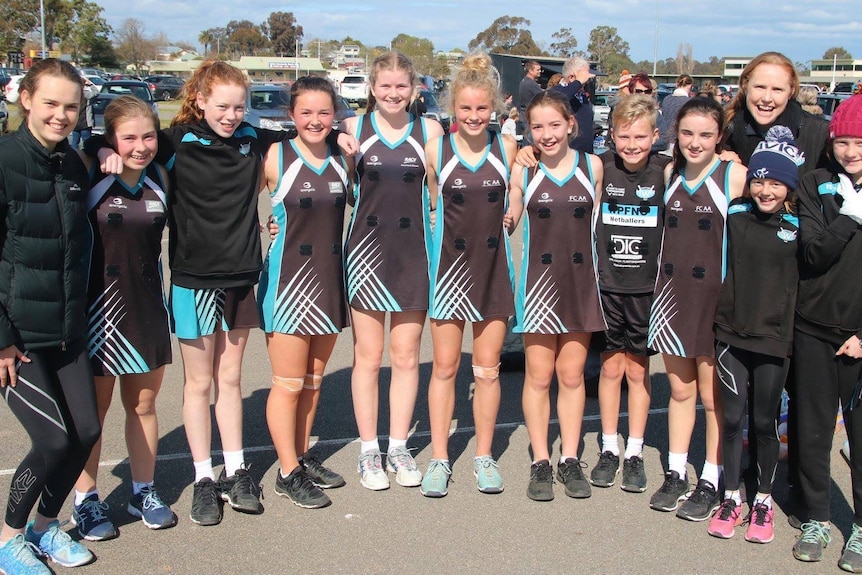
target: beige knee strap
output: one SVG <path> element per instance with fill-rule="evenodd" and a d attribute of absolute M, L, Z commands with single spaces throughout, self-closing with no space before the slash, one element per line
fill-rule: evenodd
<path fill-rule="evenodd" d="M 291 392 L 298 392 L 302 390 L 304 380 L 300 377 L 288 378 L 272 375 L 272 384 Z"/>
<path fill-rule="evenodd" d="M 310 378 L 311 383 L 306 383 L 303 385 L 303 389 L 310 390 L 316 390 L 320 389 L 322 383 L 323 375 L 306 374 L 305 378 L 307 382 Z"/>
<path fill-rule="evenodd" d="M 472 365 L 473 374 L 475 378 L 489 379 L 493 380 L 499 378 L 500 366 L 499 362 L 496 366 L 490 367 L 484 367 L 476 365 Z"/>

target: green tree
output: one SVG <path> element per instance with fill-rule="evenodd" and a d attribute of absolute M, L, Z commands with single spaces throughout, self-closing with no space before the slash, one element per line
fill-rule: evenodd
<path fill-rule="evenodd" d="M 198 37 L 198 41 L 203 47 L 203 54 L 205 58 L 209 52 L 208 48 L 212 47 L 216 42 L 216 38 L 211 29 L 208 29 L 201 31 Z"/>
<path fill-rule="evenodd" d="M 450 74 L 450 69 L 446 57 L 440 55 L 435 57 L 428 72 L 429 75 L 436 79 L 444 78 L 448 78 Z"/>
<path fill-rule="evenodd" d="M 523 17 L 501 16 L 492 22 L 490 26 L 478 34 L 468 45 L 470 50 L 480 49 L 489 52 L 499 52 L 523 55 L 542 55 L 542 51 L 536 44 L 528 28 L 532 23 Z"/>
<path fill-rule="evenodd" d="M 554 40 L 550 45 L 550 51 L 555 55 L 562 57 L 570 58 L 581 53 L 577 49 L 578 43 L 577 39 L 573 36 L 571 27 L 567 28 L 562 28 L 551 35 Z"/>
<path fill-rule="evenodd" d="M 266 25 L 268 36 L 275 54 L 289 54 L 297 56 L 296 51 L 297 43 L 301 41 L 303 36 L 303 28 L 297 22 L 292 12 L 272 12 L 267 20 Z"/>
<path fill-rule="evenodd" d="M 90 51 L 95 40 L 100 37 L 105 38 L 113 31 L 102 16 L 103 8 L 97 4 L 83 0 L 70 0 L 67 5 L 69 12 L 69 18 L 57 22 L 54 29 L 56 37 L 60 39 L 62 48 L 71 51 L 74 60 L 79 61 Z"/>
<path fill-rule="evenodd" d="M 605 26 L 599 26 L 590 31 L 590 39 L 587 49 L 591 60 L 595 61 L 610 75 L 619 74 L 625 63 L 631 63 L 629 56 L 629 44 L 619 36 L 615 27 Z"/>
<path fill-rule="evenodd" d="M 250 28 L 244 27 L 238 29 L 230 35 L 229 40 L 231 46 L 241 55 L 253 55 L 257 52 L 267 48 L 269 43 L 266 37 L 256 28 Z"/>
<path fill-rule="evenodd" d="M 823 54 L 823 59 L 833 59 L 836 55 L 838 59 L 852 59 L 853 57 L 851 53 L 842 47 L 831 47 Z"/>
<path fill-rule="evenodd" d="M 96 37 L 90 47 L 88 55 L 84 62 L 90 65 L 107 69 L 119 68 L 120 64 L 117 55 L 111 42 L 107 37 Z"/>
<path fill-rule="evenodd" d="M 156 47 L 154 42 L 146 37 L 144 32 L 145 28 L 143 22 L 134 18 L 127 18 L 121 24 L 115 35 L 117 41 L 116 52 L 119 57 L 127 63 L 133 65 L 138 74 L 147 60 L 154 59 L 156 55 Z"/>
<path fill-rule="evenodd" d="M 430 39 L 411 36 L 403 33 L 392 39 L 391 43 L 392 49 L 400 52 L 410 58 L 413 63 L 414 67 L 418 73 L 428 73 L 431 68 L 434 57 L 434 46 Z"/>

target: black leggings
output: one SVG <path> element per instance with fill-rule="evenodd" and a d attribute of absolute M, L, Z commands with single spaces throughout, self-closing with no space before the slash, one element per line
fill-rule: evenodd
<path fill-rule="evenodd" d="M 743 430 L 746 414 L 750 412 L 751 420 L 749 427 L 754 430 L 757 444 L 756 454 L 759 486 L 758 491 L 765 494 L 771 493 L 780 449 L 777 427 L 777 416 L 789 365 L 789 358 L 775 357 L 741 349 L 722 342 L 716 342 L 716 362 L 723 403 L 724 425 L 722 444 L 724 459 L 724 476 L 727 490 L 739 490 L 740 484 Z"/>
<path fill-rule="evenodd" d="M 27 353 L 31 363 L 18 363 L 18 381 L 16 387 L 7 386 L 1 391 L 8 405 L 31 439 L 31 448 L 17 469 L 12 479 L 5 518 L 6 524 L 15 529 L 24 528 L 34 504 L 39 500 L 39 513 L 50 518 L 57 517 L 64 502 L 79 476 L 101 431 L 97 409 L 92 371 L 86 352 L 80 353 L 56 349 L 40 350 Z"/>

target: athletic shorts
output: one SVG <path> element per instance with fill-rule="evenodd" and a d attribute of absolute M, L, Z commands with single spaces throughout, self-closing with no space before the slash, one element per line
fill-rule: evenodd
<path fill-rule="evenodd" d="M 217 330 L 228 331 L 235 329 L 255 328 L 261 325 L 253 286 L 230 288 L 207 288 L 203 289 L 187 288 L 171 284 L 170 297 L 171 325 L 172 331 L 179 339 L 195 339 L 215 333 Z"/>
<path fill-rule="evenodd" d="M 649 327 L 650 311 L 653 298 L 653 293 L 641 294 L 625 294 L 601 291 L 600 295 L 607 326 L 603 353 L 626 351 L 634 355 L 647 357 L 655 353 L 647 349 L 647 336 Z"/>

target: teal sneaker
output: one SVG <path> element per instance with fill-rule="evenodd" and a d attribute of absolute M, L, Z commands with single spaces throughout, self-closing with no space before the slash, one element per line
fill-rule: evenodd
<path fill-rule="evenodd" d="M 448 460 L 436 459 L 432 459 L 429 463 L 428 468 L 421 482 L 420 489 L 420 493 L 424 496 L 434 498 L 440 498 L 446 496 L 448 492 L 448 485 L 451 475 L 451 470 Z"/>
<path fill-rule="evenodd" d="M 822 560 L 823 549 L 831 542 L 830 525 L 825 523 L 812 520 L 802 524 L 802 533 L 793 547 L 793 554 L 796 559 L 806 562 L 816 562 Z"/>
<path fill-rule="evenodd" d="M 489 455 L 474 458 L 474 476 L 476 477 L 478 490 L 483 493 L 492 494 L 500 493 L 504 490 L 503 482 L 498 470 L 498 463 Z"/>
<path fill-rule="evenodd" d="M 18 534 L 0 548 L 0 571 L 7 574 L 24 575 L 52 575 L 50 569 L 36 557 L 42 553 L 37 547 L 26 541 L 24 534 Z"/>
<path fill-rule="evenodd" d="M 55 520 L 48 524 L 48 528 L 44 533 L 38 533 L 33 530 L 33 523 L 32 519 L 27 525 L 25 532 L 25 539 L 30 543 L 34 544 L 54 562 L 65 567 L 75 567 L 90 563 L 94 558 L 91 552 L 82 544 L 73 540 L 66 532 L 62 530 L 59 521 Z"/>

